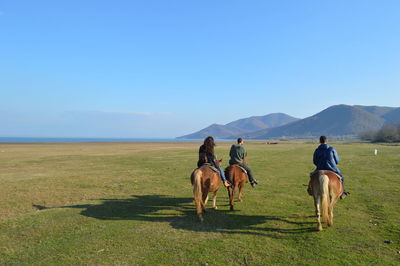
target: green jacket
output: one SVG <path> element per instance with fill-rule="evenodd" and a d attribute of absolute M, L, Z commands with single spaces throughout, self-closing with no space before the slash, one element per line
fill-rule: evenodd
<path fill-rule="evenodd" d="M 247 152 L 244 146 L 239 144 L 234 144 L 231 146 L 230 153 L 230 159 L 229 164 L 236 164 L 243 163 L 243 159 L 247 156 Z"/>

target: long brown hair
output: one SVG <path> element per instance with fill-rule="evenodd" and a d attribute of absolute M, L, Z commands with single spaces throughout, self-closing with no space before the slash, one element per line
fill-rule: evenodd
<path fill-rule="evenodd" d="M 216 145 L 212 136 L 208 136 L 204 141 L 205 151 L 208 154 L 214 154 L 214 148 Z"/>

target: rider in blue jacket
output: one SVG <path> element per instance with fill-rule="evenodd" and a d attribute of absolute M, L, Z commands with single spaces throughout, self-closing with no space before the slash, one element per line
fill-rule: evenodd
<path fill-rule="evenodd" d="M 313 157 L 313 162 L 315 166 L 316 164 L 317 169 L 315 170 L 329 170 L 334 172 L 343 177 L 342 173 L 340 171 L 337 166 L 339 162 L 339 158 L 337 153 L 335 149 L 327 144 L 325 143 L 321 143 L 317 149 L 315 151 Z"/>
<path fill-rule="evenodd" d="M 329 170 L 334 172 L 341 176 L 341 180 L 343 188 L 343 194 L 341 195 L 341 199 L 343 199 L 348 195 L 351 193 L 344 191 L 344 179 L 343 175 L 339 169 L 338 169 L 337 165 L 339 162 L 339 157 L 335 149 L 327 144 L 327 137 L 325 136 L 321 136 L 320 139 L 320 143 L 319 147 L 315 150 L 313 157 L 313 162 L 315 166 L 316 164 L 316 170 Z M 310 188 L 308 191 L 309 191 L 310 194 Z"/>

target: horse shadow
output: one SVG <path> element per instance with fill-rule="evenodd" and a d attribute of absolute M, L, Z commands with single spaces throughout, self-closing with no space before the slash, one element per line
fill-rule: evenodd
<path fill-rule="evenodd" d="M 307 218 L 310 216 L 302 217 L 289 217 L 240 214 L 240 211 L 219 210 L 207 209 L 207 213 L 204 216 L 204 222 L 200 222 L 196 214 L 196 210 L 193 202 L 193 198 L 172 197 L 164 195 L 135 195 L 130 198 L 118 199 L 95 199 L 103 202 L 99 204 L 86 204 L 55 207 L 56 208 L 73 208 L 82 209 L 81 215 L 102 220 L 133 220 L 151 222 L 162 222 L 169 223 L 172 228 L 187 230 L 198 232 L 217 232 L 227 234 L 241 234 L 258 235 L 281 239 L 287 234 L 298 234 L 315 231 L 314 227 L 308 227 L 316 222 L 304 221 L 297 221 L 298 218 Z M 39 210 L 51 209 L 51 208 L 39 205 L 32 205 Z M 277 223 L 282 223 L 286 225 L 280 227 L 296 227 L 294 228 L 281 228 L 276 226 Z"/>

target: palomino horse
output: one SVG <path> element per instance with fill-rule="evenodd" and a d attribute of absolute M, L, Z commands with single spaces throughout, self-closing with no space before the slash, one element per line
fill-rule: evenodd
<path fill-rule="evenodd" d="M 238 200 L 241 203 L 243 194 L 242 190 L 244 186 L 246 182 L 247 184 L 248 176 L 244 169 L 243 169 L 236 164 L 228 166 L 225 170 L 225 175 L 227 179 L 227 180 L 231 182 L 232 186 L 231 188 L 228 188 L 228 193 L 230 206 L 230 210 L 234 210 L 234 193 L 239 189 Z"/>
<path fill-rule="evenodd" d="M 205 207 L 208 201 L 208 193 L 213 191 L 213 208 L 217 210 L 216 201 L 216 195 L 222 182 L 221 183 L 221 178 L 219 172 L 213 170 L 209 164 L 206 164 L 194 170 L 191 175 L 191 180 L 193 187 L 193 191 L 197 214 L 200 220 L 203 221 L 202 213 L 205 212 Z M 218 160 L 217 163 L 219 166 L 222 160 Z"/>
<path fill-rule="evenodd" d="M 311 174 L 311 182 L 313 193 L 314 202 L 318 225 L 317 229 L 320 231 L 322 230 L 321 217 L 322 215 L 322 220 L 329 226 L 333 226 L 333 208 L 343 191 L 343 188 L 340 180 L 336 173 L 331 171 L 323 170 L 318 170 Z"/>

